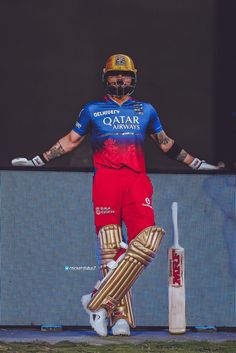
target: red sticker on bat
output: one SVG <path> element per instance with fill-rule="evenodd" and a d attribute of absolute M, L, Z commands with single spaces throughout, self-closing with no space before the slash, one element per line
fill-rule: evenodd
<path fill-rule="evenodd" d="M 183 266 L 184 262 L 184 255 L 182 249 L 181 251 L 176 249 L 169 249 L 169 257 L 168 255 L 169 261 L 169 285 L 171 285 L 175 287 L 178 287 L 183 286 L 183 274 L 184 270 Z"/>

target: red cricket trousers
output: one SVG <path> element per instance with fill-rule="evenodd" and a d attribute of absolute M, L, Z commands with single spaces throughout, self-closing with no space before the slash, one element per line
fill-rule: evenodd
<path fill-rule="evenodd" d="M 116 224 L 121 226 L 123 221 L 125 223 L 127 230 L 128 242 L 129 242 L 138 235 L 141 231 L 147 227 L 155 225 L 154 214 L 152 203 L 153 188 L 149 177 L 144 173 L 137 173 L 127 168 L 117 169 L 102 168 L 98 169 L 94 177 L 93 188 L 93 193 L 94 215 L 97 235 L 101 227 L 111 224 Z"/>

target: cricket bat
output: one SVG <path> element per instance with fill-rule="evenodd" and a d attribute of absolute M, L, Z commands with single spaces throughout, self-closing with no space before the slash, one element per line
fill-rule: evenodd
<path fill-rule="evenodd" d="M 169 278 L 168 289 L 169 313 L 169 332 L 172 334 L 181 334 L 186 332 L 186 326 L 185 303 L 185 291 L 184 268 L 184 249 L 179 245 L 178 222 L 177 220 L 178 206 L 177 202 L 172 202 L 172 215 L 173 229 L 174 241 L 172 246 L 168 250 L 168 274 Z"/>

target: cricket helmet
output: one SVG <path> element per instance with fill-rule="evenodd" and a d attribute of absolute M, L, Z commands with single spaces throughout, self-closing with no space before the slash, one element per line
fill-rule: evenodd
<path fill-rule="evenodd" d="M 121 98 L 123 96 L 127 95 L 131 95 L 134 91 L 136 85 L 137 77 L 137 69 L 135 68 L 133 60 L 129 56 L 122 54 L 116 54 L 111 56 L 110 56 L 106 62 L 103 72 L 102 80 L 107 93 L 113 96 Z M 108 83 L 107 78 L 109 76 L 114 76 L 122 73 L 132 77 L 131 85 L 124 84 L 123 80 L 117 80 L 116 83 L 111 83 L 113 84 Z"/>

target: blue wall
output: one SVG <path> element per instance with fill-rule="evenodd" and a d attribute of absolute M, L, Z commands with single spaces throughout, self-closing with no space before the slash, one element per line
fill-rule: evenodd
<path fill-rule="evenodd" d="M 96 241 L 93 220 L 91 193 L 92 173 L 36 171 L 0 171 L 0 178 L 0 237 L 1 242 L 0 253 L 1 258 L 0 277 L 0 325 L 26 325 L 35 324 L 88 325 L 88 317 L 81 307 L 80 298 L 84 293 L 90 292 L 97 278 Z M 180 242 L 186 253 L 186 265 L 187 325 L 203 325 L 236 326 L 236 305 L 235 301 L 236 289 L 236 175 L 159 174 L 150 174 L 155 190 L 153 201 L 156 214 L 156 222 L 167 231 L 157 258 L 138 280 L 134 287 L 134 302 L 137 325 L 158 326 L 167 326 L 168 309 L 167 294 L 167 247 L 172 244 L 171 227 L 171 203 L 177 200 L 179 204 L 179 220 Z"/>

